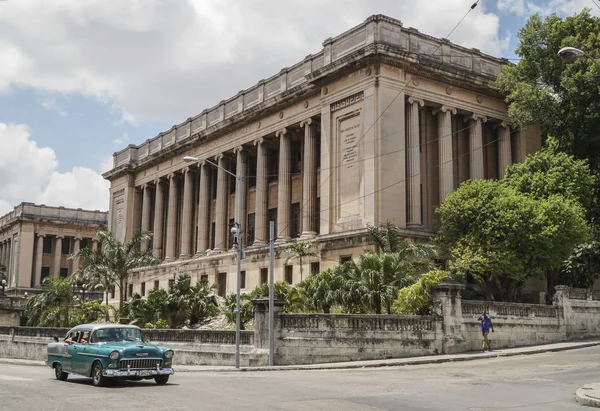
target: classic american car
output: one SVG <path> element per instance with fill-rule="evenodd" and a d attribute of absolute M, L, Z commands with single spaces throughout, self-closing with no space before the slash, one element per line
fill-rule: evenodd
<path fill-rule="evenodd" d="M 62 381 L 66 380 L 69 374 L 93 378 L 93 386 L 104 386 L 108 378 L 119 378 L 132 380 L 153 379 L 160 385 L 166 384 L 173 373 L 172 364 L 174 352 L 169 348 L 146 344 L 141 328 L 131 325 L 109 324 L 87 324 L 77 326 L 70 330 L 61 342 L 55 336 L 55 342 L 47 345 L 47 365 L 54 369 L 56 378 Z"/>

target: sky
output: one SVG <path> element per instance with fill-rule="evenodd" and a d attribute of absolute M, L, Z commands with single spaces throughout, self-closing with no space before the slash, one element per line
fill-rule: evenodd
<path fill-rule="evenodd" d="M 384 14 L 401 20 L 405 27 L 415 27 L 424 33 L 445 38 L 469 9 L 474 0 L 82 0 L 0 0 L 0 216 L 24 201 L 49 205 L 102 210 L 108 210 L 109 184 L 100 174 L 112 167 L 112 154 L 131 144 L 139 144 L 214 105 L 320 50 L 324 39 L 338 35 L 374 14 Z M 571 15 L 586 7 L 600 16 L 600 0 L 479 0 L 478 5 L 464 20 L 449 38 L 452 42 L 500 57 L 514 58 L 518 30 L 533 13 Z"/>

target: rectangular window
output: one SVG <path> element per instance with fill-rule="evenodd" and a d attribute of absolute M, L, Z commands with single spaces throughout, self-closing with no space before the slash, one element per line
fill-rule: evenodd
<path fill-rule="evenodd" d="M 289 265 L 288 265 L 286 266 L 285 267 L 285 281 L 289 284 L 293 284 L 293 266 Z"/>
<path fill-rule="evenodd" d="M 291 174 L 298 174 L 302 172 L 302 145 L 300 140 L 294 142 L 293 140 L 291 149 L 292 151 Z"/>
<path fill-rule="evenodd" d="M 80 242 L 80 249 L 84 249 L 90 247 L 89 240 L 87 239 L 81 239 Z"/>
<path fill-rule="evenodd" d="M 250 245 L 255 241 L 255 213 L 253 213 L 248 215 L 247 222 L 247 244 Z"/>
<path fill-rule="evenodd" d="M 215 247 L 216 226 L 216 224 L 214 221 L 211 225 L 211 249 L 214 249 Z"/>
<path fill-rule="evenodd" d="M 45 278 L 49 277 L 50 273 L 50 267 L 42 267 L 41 272 L 41 284 L 43 284 Z"/>
<path fill-rule="evenodd" d="M 341 265 L 347 262 L 352 261 L 352 256 L 350 255 L 346 255 L 348 256 L 340 256 L 339 259 L 340 265 Z"/>
<path fill-rule="evenodd" d="M 156 280 L 154 282 L 154 290 L 158 290 L 159 288 L 159 282 L 160 281 Z"/>
<path fill-rule="evenodd" d="M 70 252 L 71 240 L 68 238 L 64 238 L 62 241 L 62 245 L 61 254 L 64 255 L 68 255 L 72 252 Z"/>
<path fill-rule="evenodd" d="M 301 234 L 300 231 L 301 218 L 300 207 L 300 203 L 293 203 L 291 209 L 291 218 L 292 232 L 291 234 L 292 238 L 297 238 Z"/>
<path fill-rule="evenodd" d="M 260 283 L 261 285 L 269 282 L 269 269 L 267 268 L 261 268 L 260 271 Z"/>
<path fill-rule="evenodd" d="M 310 265 L 310 275 L 314 275 L 319 274 L 320 270 L 320 263 L 318 262 L 311 262 Z"/>
<path fill-rule="evenodd" d="M 208 275 L 206 274 L 204 274 L 200 276 L 200 281 L 202 282 L 204 282 L 208 283 Z"/>
<path fill-rule="evenodd" d="M 256 187 L 257 162 L 257 157 L 255 156 L 252 156 L 248 157 L 248 169 L 247 173 L 248 177 L 248 188 Z"/>
<path fill-rule="evenodd" d="M 168 286 L 169 290 L 167 291 L 171 292 L 172 287 L 174 286 L 175 280 L 173 279 L 169 279 L 168 282 Z"/>
<path fill-rule="evenodd" d="M 146 294 L 146 284 L 147 283 L 143 282 L 141 284 L 141 296 L 145 296 Z"/>
<path fill-rule="evenodd" d="M 226 287 L 227 273 L 222 272 L 217 274 L 217 294 L 222 297 L 226 297 Z"/>
<path fill-rule="evenodd" d="M 215 200 L 217 196 L 217 183 L 218 173 L 214 171 L 213 171 L 210 173 L 211 177 L 210 179 L 211 183 L 211 187 L 212 199 Z"/>
<path fill-rule="evenodd" d="M 128 295 L 130 298 L 133 294 L 133 284 L 128 284 Z"/>
<path fill-rule="evenodd" d="M 235 192 L 236 188 L 236 181 L 235 172 L 232 170 L 229 171 L 234 175 L 229 174 L 229 193 L 232 194 Z"/>
<path fill-rule="evenodd" d="M 53 238 L 49 236 L 45 236 L 43 240 L 43 253 L 48 254 L 52 253 L 52 242 Z"/>
<path fill-rule="evenodd" d="M 246 271 L 241 271 L 240 274 L 240 287 L 241 289 L 245 289 L 246 287 Z"/>
<path fill-rule="evenodd" d="M 269 182 L 278 180 L 279 166 L 279 149 L 269 149 L 268 156 L 268 180 Z"/>
<path fill-rule="evenodd" d="M 60 268 L 60 277 L 62 278 L 66 278 L 68 275 L 68 268 Z"/>
<path fill-rule="evenodd" d="M 110 290 L 111 299 L 115 299 L 115 297 L 116 291 L 115 286 L 112 286 Z"/>

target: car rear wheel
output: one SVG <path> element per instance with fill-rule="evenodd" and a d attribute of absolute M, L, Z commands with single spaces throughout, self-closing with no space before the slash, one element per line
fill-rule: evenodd
<path fill-rule="evenodd" d="M 56 379 L 61 381 L 65 381 L 67 379 L 68 375 L 67 373 L 63 372 L 61 364 L 56 364 L 54 367 L 55 375 Z"/>
<path fill-rule="evenodd" d="M 164 385 L 168 382 L 169 378 L 169 375 L 160 375 L 154 377 L 155 381 L 158 385 Z"/>
<path fill-rule="evenodd" d="M 102 372 L 103 368 L 101 363 L 99 362 L 95 362 L 93 366 L 92 372 L 93 384 L 94 386 L 101 387 L 105 385 L 107 379 L 102 374 Z"/>

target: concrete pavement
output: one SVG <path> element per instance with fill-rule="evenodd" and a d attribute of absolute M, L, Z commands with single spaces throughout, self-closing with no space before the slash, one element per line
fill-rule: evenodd
<path fill-rule="evenodd" d="M 593 384 L 588 384 L 577 390 L 575 396 L 577 403 L 587 406 L 600 408 L 600 383 L 591 383 Z"/>
<path fill-rule="evenodd" d="M 248 367 L 241 367 L 239 371 L 274 371 L 297 370 L 329 370 L 386 367 L 433 364 L 453 362 L 471 361 L 485 359 L 537 354 L 549 352 L 556 352 L 591 347 L 600 345 L 600 340 L 586 340 L 574 342 L 555 343 L 535 346 L 500 349 L 489 352 L 472 352 L 459 354 L 426 356 L 395 359 L 374 360 L 303 365 Z M 177 365 L 173 367 L 176 372 L 237 372 L 234 366 Z M 0 358 L 0 364 L 5 364 L 39 366 L 46 366 L 45 362 L 41 361 L 10 359 Z"/>

